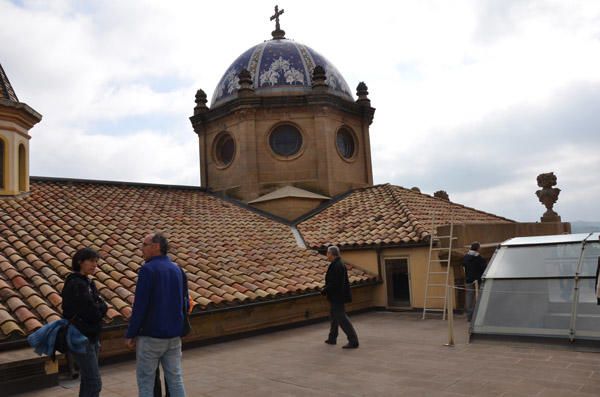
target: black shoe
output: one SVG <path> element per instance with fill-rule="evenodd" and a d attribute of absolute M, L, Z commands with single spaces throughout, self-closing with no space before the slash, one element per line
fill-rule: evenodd
<path fill-rule="evenodd" d="M 324 341 L 327 344 L 332 345 L 336 345 L 336 342 L 337 341 L 328 339 Z"/>
<path fill-rule="evenodd" d="M 355 349 L 359 347 L 359 343 L 358 342 L 356 343 L 348 343 L 345 345 L 341 347 L 344 349 Z"/>

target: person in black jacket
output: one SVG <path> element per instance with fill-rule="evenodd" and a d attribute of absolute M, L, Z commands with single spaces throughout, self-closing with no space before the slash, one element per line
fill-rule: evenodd
<path fill-rule="evenodd" d="M 331 324 L 328 339 L 324 342 L 331 345 L 336 345 L 338 333 L 338 326 L 342 328 L 348 339 L 348 343 L 342 347 L 346 349 L 358 348 L 359 344 L 357 334 L 348 317 L 345 311 L 345 304 L 352 301 L 349 281 L 345 264 L 341 260 L 339 248 L 336 246 L 329 246 L 327 252 L 327 258 L 331 262 L 328 268 L 325 279 L 325 286 L 321 293 L 326 296 L 330 303 L 330 312 Z"/>
<path fill-rule="evenodd" d="M 481 286 L 481 278 L 487 266 L 485 259 L 479 254 L 480 244 L 479 242 L 472 242 L 470 249 L 463 259 L 463 265 L 465 273 L 465 310 L 469 323 L 472 319 L 476 299 L 475 295 L 476 290 L 475 283 Z"/>
<path fill-rule="evenodd" d="M 99 257 L 98 253 L 90 248 L 84 248 L 77 251 L 72 259 L 72 272 L 66 279 L 62 293 L 62 301 L 63 317 L 67 320 L 89 339 L 85 353 L 81 354 L 73 352 L 71 353 L 75 359 L 80 369 L 80 384 L 79 397 L 99 397 L 102 386 L 98 363 L 99 342 L 102 320 L 107 311 L 107 305 L 100 296 L 93 281 L 88 277 L 95 273 Z"/>

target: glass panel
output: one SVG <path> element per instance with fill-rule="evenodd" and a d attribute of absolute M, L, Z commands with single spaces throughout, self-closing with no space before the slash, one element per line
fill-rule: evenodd
<path fill-rule="evenodd" d="M 569 336 L 574 283 L 573 279 L 537 279 L 515 280 L 489 280 L 485 281 L 474 319 L 474 333 L 480 333 L 524 335 Z"/>
<path fill-rule="evenodd" d="M 600 255 L 600 243 L 596 242 L 591 243 L 587 243 L 584 250 L 584 254 L 582 262 L 581 270 L 580 275 L 586 277 L 584 276 L 588 276 L 595 277 L 597 269 L 598 263 L 598 258 Z"/>
<path fill-rule="evenodd" d="M 545 245 L 518 247 L 514 246 L 508 247 L 501 247 L 494 258 L 493 262 L 489 265 L 484 277 L 487 278 L 532 278 L 547 277 L 574 276 L 581 251 L 581 244 L 562 244 L 558 245 Z"/>
<path fill-rule="evenodd" d="M 577 319 L 575 327 L 576 331 L 576 338 L 584 336 L 596 337 L 600 338 L 600 307 L 597 300 L 595 286 L 595 278 L 587 278 L 579 280 L 579 299 L 577 309 Z"/>
<path fill-rule="evenodd" d="M 520 237 L 516 237 L 508 240 L 502 243 L 502 246 L 529 245 L 552 244 L 576 243 L 582 241 L 588 237 L 589 233 L 579 233 L 577 234 L 570 234 L 554 235 L 540 236 Z"/>

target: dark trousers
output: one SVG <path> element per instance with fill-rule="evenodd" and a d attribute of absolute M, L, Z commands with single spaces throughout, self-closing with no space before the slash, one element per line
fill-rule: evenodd
<path fill-rule="evenodd" d="M 153 395 L 154 393 L 154 397 L 162 397 L 162 392 L 160 374 L 160 367 L 157 367 L 155 377 L 154 390 Z M 168 386 L 166 381 L 166 379 L 164 383 L 165 387 L 165 397 L 170 397 L 170 392 L 169 394 Z"/>
<path fill-rule="evenodd" d="M 345 311 L 345 307 L 344 303 L 338 303 L 330 302 L 330 315 L 331 323 L 329 335 L 329 341 L 336 341 L 338 334 L 338 327 L 341 327 L 343 331 L 346 335 L 350 344 L 358 344 L 358 338 L 356 332 L 349 319 Z"/>

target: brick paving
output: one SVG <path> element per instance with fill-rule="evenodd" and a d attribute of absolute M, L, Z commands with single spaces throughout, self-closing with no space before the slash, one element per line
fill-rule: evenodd
<path fill-rule="evenodd" d="M 444 347 L 447 336 L 446 322 L 439 319 L 421 320 L 418 313 L 373 312 L 351 316 L 361 340 L 361 348 L 351 351 L 340 349 L 345 340 L 339 339 L 337 347 L 323 344 L 328 327 L 326 322 L 284 331 L 186 350 L 184 356 L 185 385 L 189 396 L 472 396 L 588 397 L 600 394 L 600 354 L 588 348 L 514 342 L 476 341 L 467 345 L 467 324 L 462 316 L 455 319 L 455 347 Z M 102 366 L 104 397 L 132 397 L 137 395 L 134 361 Z M 68 388 L 57 387 L 20 395 L 24 397 L 77 396 L 78 386 L 72 383 Z"/>

